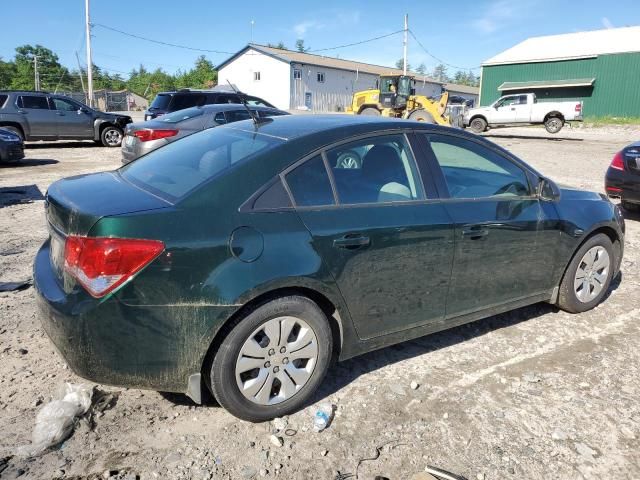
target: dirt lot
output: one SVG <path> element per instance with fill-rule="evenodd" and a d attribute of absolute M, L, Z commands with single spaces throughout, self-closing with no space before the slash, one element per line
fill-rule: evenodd
<path fill-rule="evenodd" d="M 640 217 L 627 217 L 627 238 L 621 278 L 615 281 L 609 298 L 594 311 L 572 316 L 546 304 L 535 305 L 351 360 L 332 369 L 317 400 L 327 399 L 339 407 L 331 428 L 319 434 L 312 432 L 310 412 L 304 411 L 287 418 L 290 436 L 280 432 L 285 444 L 279 448 L 269 441 L 275 425 L 240 422 L 213 404 L 195 407 L 183 396 L 99 386 L 99 391 L 117 393 L 112 406 L 82 422 L 61 448 L 30 460 L 15 457 L 0 460 L 1 478 L 95 478 L 109 471 L 116 478 L 239 478 L 334 479 L 338 471 L 369 480 L 380 474 L 393 480 L 409 478 L 430 463 L 472 479 L 572 479 L 577 478 L 640 479 L 640 303 L 638 299 L 640 251 Z M 0 457 L 11 457 L 16 446 L 28 443 L 40 403 L 49 401 L 63 382 L 83 382 L 65 366 L 40 328 L 32 287 L 23 291 L 0 294 Z M 13 194 L 0 192 L 0 282 L 29 278 L 33 255 L 46 236 L 42 195 L 51 182 L 65 176 L 114 168 L 119 164 L 119 151 L 76 143 L 72 144 L 33 144 L 27 150 L 27 159 L 17 166 L 0 168 L 0 187 L 26 191 L 35 201 L 7 206 Z M 640 136 L 638 129 L 567 129 L 552 137 L 539 128 L 499 129 L 487 135 L 559 182 L 603 192 L 603 174 L 615 151 Z M 382 446 L 378 460 L 365 461 L 357 468 L 359 459 L 376 457 L 376 447 Z M 418 389 L 409 388 L 412 381 L 419 383 Z"/>

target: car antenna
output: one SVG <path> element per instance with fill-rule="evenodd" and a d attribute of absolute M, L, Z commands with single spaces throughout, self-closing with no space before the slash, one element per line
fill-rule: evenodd
<path fill-rule="evenodd" d="M 268 117 L 260 118 L 258 117 L 255 112 L 250 109 L 247 102 L 247 95 L 241 92 L 234 87 L 228 79 L 227 82 L 233 91 L 239 96 L 240 100 L 252 119 L 256 128 L 263 124 L 269 123 L 274 120 Z"/>

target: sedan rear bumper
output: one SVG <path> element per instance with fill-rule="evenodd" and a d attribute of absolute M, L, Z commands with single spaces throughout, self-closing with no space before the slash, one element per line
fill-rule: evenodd
<path fill-rule="evenodd" d="M 619 170 L 610 167 L 607 172 L 605 178 L 605 189 L 608 196 L 611 197 L 620 198 L 624 201 L 632 203 L 640 203 L 640 175 L 631 172 Z"/>
<path fill-rule="evenodd" d="M 105 299 L 95 299 L 79 288 L 68 294 L 62 289 L 49 260 L 49 241 L 46 241 L 36 256 L 34 267 L 34 285 L 43 328 L 71 369 L 81 377 L 97 383 L 126 387 L 185 393 L 190 393 L 189 378 L 201 374 L 202 365 L 213 335 L 212 323 L 202 320 L 208 315 L 217 319 L 228 318 L 233 309 L 229 307 L 210 307 L 216 310 L 200 311 L 195 307 L 149 306 L 133 306 L 125 304 L 114 295 Z"/>

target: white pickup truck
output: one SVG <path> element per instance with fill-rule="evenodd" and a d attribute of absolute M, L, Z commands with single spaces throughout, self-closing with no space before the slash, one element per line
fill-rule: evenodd
<path fill-rule="evenodd" d="M 469 127 L 476 133 L 484 132 L 489 127 L 500 125 L 531 124 L 543 124 L 549 133 L 558 133 L 567 121 L 582 121 L 582 102 L 578 101 L 550 102 L 537 102 L 535 93 L 504 95 L 489 106 L 470 109 L 464 113 L 464 125 Z"/>

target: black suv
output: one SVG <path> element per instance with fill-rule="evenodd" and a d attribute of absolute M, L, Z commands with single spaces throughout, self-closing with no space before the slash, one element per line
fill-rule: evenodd
<path fill-rule="evenodd" d="M 218 90 L 207 90 L 181 89 L 181 90 L 170 92 L 162 92 L 157 95 L 144 116 L 145 121 L 155 118 L 160 115 L 187 108 L 206 105 L 207 104 L 238 104 L 242 102 L 239 97 L 234 91 Z M 248 105 L 275 108 L 273 105 L 258 97 L 246 95 Z"/>
<path fill-rule="evenodd" d="M 126 125 L 133 121 L 130 116 L 107 113 L 92 109 L 85 105 L 69 97 L 40 91 L 0 91 L 0 127 L 15 133 L 25 140 L 92 140 L 108 147 L 115 147 L 120 146 L 123 136 L 123 131 Z"/>

